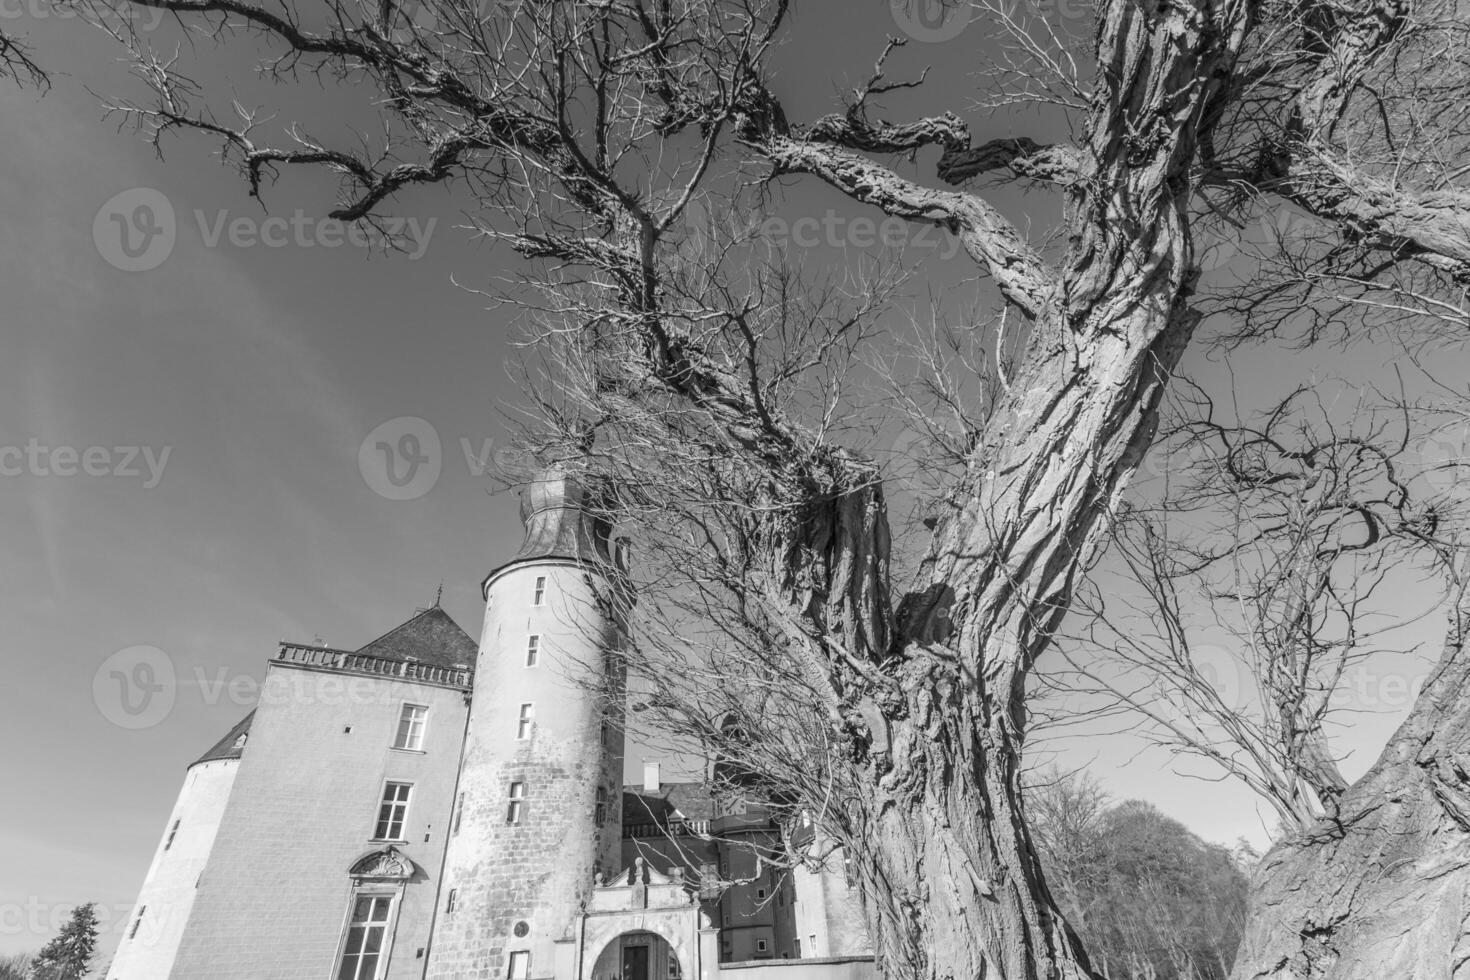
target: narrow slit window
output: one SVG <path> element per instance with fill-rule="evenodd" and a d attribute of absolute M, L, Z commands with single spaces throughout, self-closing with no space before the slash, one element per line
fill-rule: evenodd
<path fill-rule="evenodd" d="M 136 937 L 145 913 L 147 906 L 145 905 L 139 907 L 137 916 L 134 921 L 129 932 L 128 938 L 132 939 Z"/>
<path fill-rule="evenodd" d="M 536 667 L 539 661 L 540 645 L 541 638 L 539 634 L 531 634 L 528 639 L 526 650 L 526 667 Z"/>
<path fill-rule="evenodd" d="M 544 605 L 547 583 L 547 578 L 544 576 L 538 576 L 535 581 L 533 597 L 533 606 L 539 607 Z"/>
<path fill-rule="evenodd" d="M 525 783 L 520 781 L 510 783 L 507 813 L 507 823 L 513 825 L 521 824 L 524 813 Z"/>
<path fill-rule="evenodd" d="M 531 734 L 534 720 L 534 705 L 530 703 L 521 703 L 519 710 L 516 738 L 521 741 L 529 738 Z"/>
<path fill-rule="evenodd" d="M 163 849 L 166 851 L 170 849 L 174 841 L 180 825 L 180 819 L 176 819 L 173 823 L 168 833 Z"/>

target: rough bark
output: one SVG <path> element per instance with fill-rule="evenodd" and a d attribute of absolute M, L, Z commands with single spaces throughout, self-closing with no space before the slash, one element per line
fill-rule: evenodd
<path fill-rule="evenodd" d="M 554 80 L 504 59 L 499 48 L 392 40 L 401 9 L 386 0 L 370 24 L 345 4 L 329 4 L 337 23 L 318 34 L 251 0 L 131 0 L 186 16 L 248 26 L 290 52 L 267 69 L 283 78 L 304 54 L 353 81 L 369 76 L 377 104 L 399 115 L 420 162 L 399 165 L 320 146 L 278 151 L 189 108 L 189 87 L 141 54 L 142 73 L 158 94 L 157 108 L 117 107 L 161 134 L 191 128 L 221 139 L 255 191 L 283 165 L 330 166 L 345 178 L 341 219 L 366 217 L 399 190 L 443 181 L 491 160 L 507 165 L 481 203 L 516 229 L 495 232 L 531 260 L 575 270 L 574 282 L 597 290 L 596 308 L 577 308 L 555 273 L 541 282 L 569 324 L 609 336 L 607 357 L 617 369 L 585 396 L 598 413 L 568 422 L 570 444 L 592 446 L 597 427 L 667 398 L 702 414 L 702 449 L 755 472 L 784 524 L 765 538 L 773 603 L 786 603 L 780 644 L 849 739 L 855 788 L 843 827 L 859 870 L 884 973 L 903 980 L 1029 980 L 1091 977 L 1085 957 L 1047 890 L 1027 828 L 1019 787 L 1026 678 L 1071 598 L 1074 577 L 1151 440 L 1164 387 L 1196 323 L 1189 305 L 1197 272 L 1187 216 L 1201 155 L 1228 97 L 1259 0 L 1104 0 L 1096 10 L 1096 82 L 1080 147 L 1044 148 L 1018 138 L 971 145 L 961 123 L 947 114 L 905 126 L 873 125 L 860 110 L 794 127 L 762 82 L 760 63 L 787 9 L 783 1 L 745 26 L 701 5 L 523 4 L 524 64 L 567 66 Z M 1011 307 L 1030 320 L 1027 350 L 961 479 L 945 500 L 917 578 L 895 608 L 888 593 L 882 498 L 864 465 L 823 454 L 829 448 L 767 400 L 776 388 L 757 362 L 755 333 L 740 359 L 709 352 L 711 321 L 739 328 L 751 310 L 718 297 L 678 309 L 664 240 L 730 130 L 778 175 L 808 173 L 886 214 L 953 230 Z M 1066 193 L 1068 249 L 1058 269 L 981 195 L 904 180 L 871 155 L 941 147 L 940 176 L 957 181 L 1004 170 L 1053 182 Z M 625 179 L 616 161 L 671 151 L 656 140 L 697 134 L 698 161 L 687 185 L 653 188 Z M 1345 89 L 1343 70 L 1304 103 L 1304 146 Z M 1387 26 L 1335 36 L 1359 44 L 1364 64 L 1396 29 Z M 1428 248 L 1449 261 L 1460 211 L 1450 209 Z M 1361 195 L 1323 198 L 1321 209 L 1344 219 L 1366 204 Z M 1306 181 L 1291 159 L 1277 185 L 1306 194 Z M 677 428 L 657 430 L 663 445 L 688 448 Z M 589 103 L 598 107 L 591 137 L 580 136 Z M 1334 72 L 1354 61 L 1324 58 Z"/>
<path fill-rule="evenodd" d="M 903 703 L 890 713 L 890 748 L 853 820 L 873 936 L 885 975 L 896 978 L 1078 978 L 1094 976 L 1045 883 L 1023 813 L 1018 772 L 1025 729 L 1023 697 L 1027 674 L 1066 607 L 1076 571 L 1095 541 L 1098 525 L 1141 460 L 1154 431 L 1159 399 L 1197 320 L 1188 305 L 1196 274 L 1185 211 L 1191 190 L 1189 170 L 1217 79 L 1227 77 L 1254 12 L 1249 4 L 1195 7 L 1113 3 L 1099 16 L 1099 94 L 1086 145 L 1083 177 L 1069 187 L 1069 205 L 1079 218 L 1065 268 L 1050 289 L 1038 286 L 1033 263 L 989 226 L 989 213 L 952 208 L 937 217 L 954 222 L 1013 302 L 1036 315 L 1031 346 L 961 484 L 949 495 L 915 585 L 897 610 Z M 789 169 L 805 169 L 886 210 L 912 198 L 920 215 L 936 199 L 847 156 L 794 153 L 795 144 L 782 140 L 772 153 Z"/>
<path fill-rule="evenodd" d="M 1237 980 L 1459 980 L 1470 977 L 1470 791 L 1470 650 L 1466 650 L 1470 606 L 1460 605 L 1439 660 L 1413 710 L 1369 772 L 1343 795 L 1336 819 L 1324 820 L 1305 835 L 1279 844 L 1263 860 L 1257 872 L 1250 922 L 1232 977 Z"/>

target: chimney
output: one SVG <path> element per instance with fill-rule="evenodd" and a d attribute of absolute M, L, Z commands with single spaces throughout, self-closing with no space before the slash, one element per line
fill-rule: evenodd
<path fill-rule="evenodd" d="M 660 766 L 659 761 L 644 760 L 643 788 L 645 792 L 655 793 L 659 791 L 661 787 Z"/>

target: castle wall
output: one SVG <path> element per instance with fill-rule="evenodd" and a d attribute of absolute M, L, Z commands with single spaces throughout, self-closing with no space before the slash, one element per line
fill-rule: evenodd
<path fill-rule="evenodd" d="M 241 760 L 229 758 L 198 762 L 189 769 L 134 906 L 133 916 L 107 973 L 109 980 L 152 980 L 169 977 L 196 898 L 196 884 L 206 868 Z"/>
<path fill-rule="evenodd" d="M 872 956 L 845 956 L 811 959 L 721 963 L 719 970 L 719 980 L 879 980 L 879 975 Z"/>
<path fill-rule="evenodd" d="M 802 957 L 846 957 L 871 955 L 872 950 L 859 895 L 855 888 L 849 886 L 843 868 L 843 856 L 840 851 L 829 855 L 823 867 L 814 871 L 798 867 L 792 873 L 795 903 L 794 925 Z"/>
<path fill-rule="evenodd" d="M 618 648 L 620 632 L 598 601 L 602 581 L 574 562 L 544 559 L 505 568 L 488 582 L 484 631 L 475 676 L 475 693 L 460 785 L 463 807 L 459 832 L 450 841 L 444 888 L 455 892 L 455 911 L 442 914 L 436 926 L 428 977 L 449 980 L 506 980 L 512 951 L 529 952 L 529 978 L 552 977 L 555 941 L 568 937 L 598 869 L 610 875 L 620 869 L 622 742 L 622 677 L 614 675 L 600 692 L 607 653 Z M 519 824 L 508 824 L 511 785 L 520 783 L 524 791 Z M 521 704 L 535 705 L 528 738 L 518 738 Z M 527 666 L 528 637 L 539 636 L 537 666 Z M 546 580 L 542 605 L 533 600 L 538 577 Z M 597 821 L 599 789 L 602 795 L 602 823 Z"/>
<path fill-rule="evenodd" d="M 777 877 L 754 849 L 740 846 L 721 847 L 722 874 L 726 881 L 733 882 L 720 900 L 720 958 L 722 962 L 776 959 L 776 920 L 777 906 L 775 892 Z M 758 843 L 767 835 L 760 835 L 752 843 Z"/>
<path fill-rule="evenodd" d="M 450 821 L 466 711 L 462 690 L 387 676 L 370 676 L 271 662 L 246 750 L 172 973 L 118 978 L 133 980 L 320 980 L 334 976 L 355 887 L 370 886 L 392 896 L 391 948 L 384 980 L 421 979 L 434 911 L 436 886 Z M 361 856 L 388 846 L 373 839 L 385 781 L 412 783 L 406 822 L 395 847 L 420 869 L 409 881 L 367 883 L 354 881 L 348 871 Z M 392 748 L 404 702 L 429 707 L 421 752 Z"/>

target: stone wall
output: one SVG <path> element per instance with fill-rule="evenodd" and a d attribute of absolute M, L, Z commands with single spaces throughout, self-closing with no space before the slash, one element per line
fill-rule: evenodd
<path fill-rule="evenodd" d="M 450 841 L 444 888 L 454 890 L 456 910 L 442 915 L 435 930 L 428 977 L 446 980 L 505 980 L 512 950 L 530 952 L 530 978 L 551 977 L 555 966 L 554 942 L 566 938 L 599 870 L 612 874 L 620 867 L 622 744 L 622 679 L 616 666 L 610 679 L 604 673 L 608 653 L 618 648 L 620 633 L 599 602 L 600 581 L 574 562 L 550 559 L 511 565 L 487 582 L 487 605 L 460 788 L 463 802 L 459 831 Z M 511 784 L 525 785 L 519 824 L 507 823 Z M 529 736 L 518 739 L 521 705 L 533 705 Z M 527 666 L 528 638 L 540 637 L 536 666 Z M 537 580 L 546 579 L 542 605 L 533 601 Z M 596 821 L 600 789 L 603 801 L 601 825 Z"/>
<path fill-rule="evenodd" d="M 384 783 L 391 780 L 413 784 L 404 833 L 395 847 L 420 869 L 413 879 L 395 886 L 394 927 L 386 980 L 420 980 L 434 912 L 437 879 L 448 832 L 466 713 L 464 691 L 381 676 L 368 677 L 272 661 L 269 667 L 247 746 L 212 855 L 202 877 L 172 977 L 182 980 L 316 980 L 334 975 L 355 884 L 348 871 L 364 855 L 385 846 L 373 839 Z M 429 706 L 422 752 L 392 748 L 403 703 Z M 163 980 L 160 975 L 119 980 Z"/>
<path fill-rule="evenodd" d="M 109 980 L 156 980 L 169 977 L 194 905 L 197 882 L 204 871 L 222 821 L 240 763 L 238 758 L 202 761 L 189 768 L 175 806 L 169 816 L 133 912 L 134 918 L 128 925 L 107 974 Z"/>
<path fill-rule="evenodd" d="M 839 850 L 829 855 L 823 867 L 815 871 L 799 868 L 792 872 L 795 896 L 795 927 L 803 958 L 818 957 L 843 957 L 871 955 L 872 948 L 859 895 L 855 888 L 849 886 L 843 867 L 843 853 Z"/>

